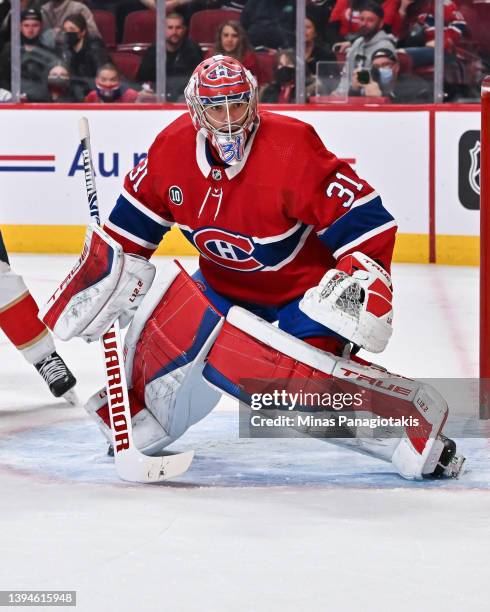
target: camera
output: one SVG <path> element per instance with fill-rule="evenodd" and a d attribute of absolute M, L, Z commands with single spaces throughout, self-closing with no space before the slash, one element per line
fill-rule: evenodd
<path fill-rule="evenodd" d="M 367 85 L 370 81 L 371 79 L 371 75 L 369 70 L 365 69 L 362 69 L 357 72 L 357 79 L 359 83 L 363 85 Z"/>
<path fill-rule="evenodd" d="M 373 82 L 379 83 L 379 69 L 376 67 L 372 67 L 370 70 L 366 69 L 362 69 L 357 72 L 357 76 L 358 82 L 362 85 L 366 85 L 370 83 L 370 81 L 375 81 Z"/>

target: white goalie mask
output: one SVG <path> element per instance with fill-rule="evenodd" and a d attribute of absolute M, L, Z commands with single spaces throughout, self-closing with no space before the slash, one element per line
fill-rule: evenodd
<path fill-rule="evenodd" d="M 185 90 L 185 97 L 193 123 L 197 130 L 203 132 L 213 145 L 222 160 L 227 164 L 232 165 L 242 161 L 244 154 L 245 145 L 258 116 L 257 107 L 257 82 L 251 73 L 236 59 L 221 55 L 216 55 L 200 63 L 195 69 Z"/>

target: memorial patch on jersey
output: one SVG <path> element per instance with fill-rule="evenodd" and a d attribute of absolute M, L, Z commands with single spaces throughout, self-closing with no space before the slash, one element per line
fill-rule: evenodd
<path fill-rule="evenodd" d="M 175 185 L 173 185 L 169 188 L 168 195 L 169 193 L 169 198 L 172 203 L 173 204 L 179 206 L 183 204 L 184 197 L 183 194 L 182 190 L 179 186 Z"/>

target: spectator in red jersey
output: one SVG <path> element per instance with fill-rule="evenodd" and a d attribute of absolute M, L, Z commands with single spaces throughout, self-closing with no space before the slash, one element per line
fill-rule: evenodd
<path fill-rule="evenodd" d="M 403 47 L 412 60 L 414 68 L 433 65 L 434 61 L 435 31 L 434 0 L 402 0 L 396 26 L 396 30 L 400 38 L 398 47 Z M 444 0 L 444 48 L 447 60 L 454 60 L 454 54 L 458 44 L 467 34 L 467 25 L 464 17 L 459 11 L 455 3 L 451 0 Z"/>
<path fill-rule="evenodd" d="M 112 64 L 108 63 L 99 68 L 96 75 L 95 84 L 95 89 L 88 93 L 84 101 L 88 103 L 133 103 L 138 101 L 139 93 L 135 90 L 122 83 L 121 79 L 121 75 L 117 68 Z"/>
<path fill-rule="evenodd" d="M 242 63 L 257 78 L 258 66 L 256 55 L 251 46 L 245 31 L 238 21 L 230 20 L 223 23 L 218 29 L 214 47 L 207 52 L 206 59 L 215 55 L 223 55 L 233 57 Z"/>

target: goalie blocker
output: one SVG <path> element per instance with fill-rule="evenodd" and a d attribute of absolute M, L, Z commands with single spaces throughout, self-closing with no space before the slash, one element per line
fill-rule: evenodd
<path fill-rule="evenodd" d="M 364 365 L 323 352 L 288 334 L 240 307 L 232 307 L 225 320 L 191 278 L 183 271 L 176 268 L 169 280 L 158 288 L 156 282 L 135 315 L 126 338 L 126 370 L 129 383 L 133 433 L 136 446 L 147 453 L 159 452 L 211 411 L 223 393 L 235 398 L 240 397 L 240 382 L 244 379 L 303 379 L 306 387 L 311 381 L 328 383 L 332 381 L 344 388 L 349 385 L 358 390 L 375 390 L 376 397 L 385 400 L 372 402 L 363 407 L 375 416 L 403 416 L 412 421 L 416 418 L 418 425 L 405 427 L 401 437 L 372 438 L 365 431 L 353 439 L 335 439 L 336 443 L 391 463 L 403 478 L 416 479 L 433 474 L 458 476 L 465 459 L 456 457 L 454 444 L 441 435 L 448 411 L 447 404 L 435 389 L 422 382 L 395 376 L 373 365 Z M 90 399 L 87 409 L 110 443 L 111 439 L 105 394 L 102 390 Z"/>
<path fill-rule="evenodd" d="M 124 253 L 121 245 L 96 225 L 88 225 L 86 233 L 84 247 L 78 261 L 39 313 L 39 317 L 61 340 L 68 340 L 74 337 L 81 337 L 89 342 L 98 340 L 118 317 L 121 327 L 125 327 L 130 321 L 142 299 L 152 284 L 155 274 L 155 267 L 145 259 L 139 256 Z"/>

